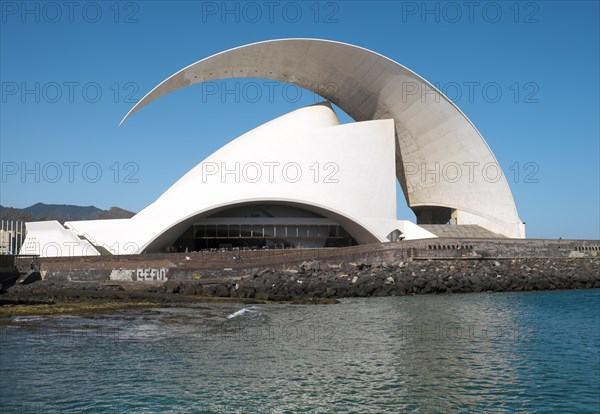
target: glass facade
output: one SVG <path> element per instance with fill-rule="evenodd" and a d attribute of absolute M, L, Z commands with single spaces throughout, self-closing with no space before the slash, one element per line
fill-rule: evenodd
<path fill-rule="evenodd" d="M 269 223 L 261 224 L 257 223 L 253 224 L 207 224 L 197 223 L 190 227 L 174 244 L 175 248 L 179 251 L 197 251 L 209 249 L 230 248 L 291 248 L 314 247 L 339 247 L 355 245 L 356 243 L 346 230 L 337 224 L 277 224 Z"/>

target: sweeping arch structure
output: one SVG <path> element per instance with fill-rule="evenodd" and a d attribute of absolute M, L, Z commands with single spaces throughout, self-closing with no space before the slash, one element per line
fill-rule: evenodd
<path fill-rule="evenodd" d="M 121 124 L 142 107 L 167 94 L 190 85 L 211 81 L 234 78 L 263 78 L 289 83 L 314 92 L 338 106 L 357 122 L 393 118 L 395 130 L 396 173 L 408 205 L 417 215 L 417 224 L 475 224 L 508 237 L 525 238 L 525 226 L 519 218 L 510 188 L 493 153 L 475 126 L 457 106 L 430 83 L 402 65 L 371 50 L 340 42 L 315 39 L 282 39 L 259 42 L 231 49 L 203 59 L 180 70 L 159 84 L 135 105 L 122 120 Z"/>
<path fill-rule="evenodd" d="M 357 122 L 342 125 L 328 101 L 298 109 L 268 122 L 242 135 L 220 148 L 185 174 L 156 200 L 130 219 L 27 223 L 27 236 L 20 253 L 54 256 L 113 254 L 133 254 L 170 250 L 187 236 L 192 250 L 244 246 L 269 248 L 283 244 L 292 247 L 324 247 L 437 237 L 434 229 L 424 224 L 475 224 L 494 233 L 513 238 L 524 238 L 525 229 L 518 216 L 509 187 L 493 154 L 482 136 L 462 112 L 446 97 L 421 77 L 398 63 L 369 50 L 343 43 L 312 39 L 284 39 L 251 44 L 226 51 L 192 64 L 162 82 L 129 111 L 122 122 L 142 107 L 164 95 L 192 84 L 227 78 L 266 78 L 289 83 L 313 91 L 336 104 Z M 396 177 L 400 183 L 408 204 L 417 215 L 417 224 L 396 218 Z M 335 167 L 335 180 L 315 179 L 311 172 L 315 165 Z M 288 167 L 305 174 L 289 175 Z M 260 174 L 248 175 L 249 167 Z M 253 208 L 266 213 L 254 215 Z"/>

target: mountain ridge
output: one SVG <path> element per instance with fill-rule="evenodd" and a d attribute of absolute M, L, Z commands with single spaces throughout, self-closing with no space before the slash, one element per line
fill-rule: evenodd
<path fill-rule="evenodd" d="M 63 224 L 66 221 L 113 219 L 132 218 L 136 214 L 130 211 L 117 207 L 111 207 L 107 210 L 103 210 L 94 206 L 82 206 L 63 204 L 45 204 L 40 202 L 28 207 L 20 209 L 19 208 L 7 207 L 0 205 L 0 219 L 5 220 L 40 221 L 56 220 Z"/>

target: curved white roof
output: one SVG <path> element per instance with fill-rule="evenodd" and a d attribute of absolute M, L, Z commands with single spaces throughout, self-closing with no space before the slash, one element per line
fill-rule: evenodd
<path fill-rule="evenodd" d="M 140 253 L 144 251 L 159 251 L 172 243 L 193 223 L 221 210 L 241 205 L 267 203 L 293 206 L 319 214 L 335 221 L 345 228 L 360 244 L 386 241 L 390 232 L 399 228 L 407 239 L 435 236 L 413 224 L 396 220 L 396 194 L 393 121 L 388 119 L 340 125 L 334 112 L 329 105 L 320 104 L 299 109 L 275 119 L 242 135 L 215 152 L 183 176 L 153 203 L 130 219 L 77 221 L 64 223 L 70 230 L 117 254 Z"/>
<path fill-rule="evenodd" d="M 394 119 L 396 142 L 396 173 L 410 208 L 437 206 L 458 210 L 471 220 L 510 237 L 524 237 L 524 229 L 518 216 L 510 189 L 496 159 L 482 136 L 466 116 L 445 96 L 426 80 L 397 62 L 367 49 L 339 42 L 314 39 L 283 39 L 255 43 L 225 51 L 199 61 L 179 71 L 158 85 L 132 108 L 121 123 L 142 107 L 164 95 L 190 85 L 214 80 L 232 78 L 265 78 L 289 83 L 312 91 L 333 102 L 357 121 L 388 119 Z"/>

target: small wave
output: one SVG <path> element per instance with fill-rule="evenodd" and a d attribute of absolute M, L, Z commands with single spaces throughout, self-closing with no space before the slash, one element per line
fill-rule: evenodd
<path fill-rule="evenodd" d="M 26 322 L 30 322 L 42 320 L 45 318 L 38 316 L 16 316 L 11 320 L 14 322 L 20 322 L 18 323 Z"/>
<path fill-rule="evenodd" d="M 254 306 L 247 308 L 243 308 L 227 316 L 227 319 L 232 319 L 245 314 L 248 313 L 257 313 L 258 311 L 258 309 Z"/>

